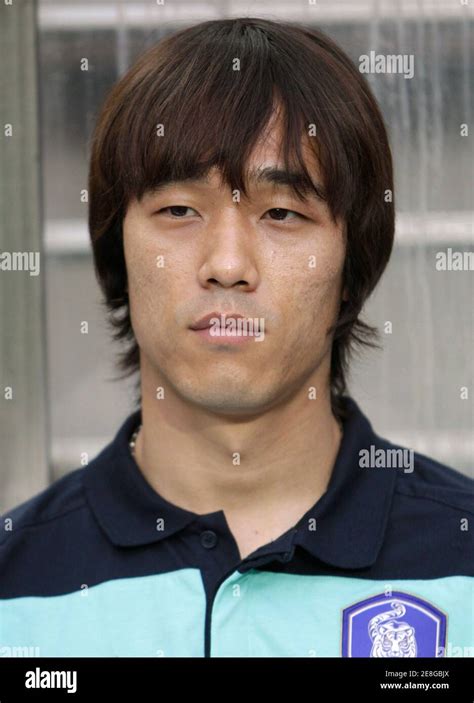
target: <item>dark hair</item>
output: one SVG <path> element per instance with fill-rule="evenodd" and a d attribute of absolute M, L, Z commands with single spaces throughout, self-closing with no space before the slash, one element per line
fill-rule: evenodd
<path fill-rule="evenodd" d="M 144 53 L 110 91 L 102 108 L 92 137 L 89 179 L 89 226 L 96 272 L 115 338 L 128 343 L 118 359 L 123 379 L 139 369 L 139 350 L 132 328 L 127 289 L 127 278 L 123 247 L 122 225 L 130 199 L 140 199 L 147 190 L 163 182 L 205 175 L 213 165 L 221 170 L 225 184 L 246 194 L 246 164 L 251 151 L 279 104 L 283 118 L 283 153 L 286 170 L 303 172 L 303 185 L 293 187 L 297 195 L 315 188 L 305 165 L 301 147 L 310 125 L 316 125 L 316 137 L 310 137 L 324 183 L 324 196 L 333 218 L 344 218 L 347 244 L 343 278 L 350 299 L 342 302 L 333 333 L 330 380 L 332 409 L 337 418 L 344 419 L 347 365 L 355 344 L 377 347 L 378 331 L 358 318 L 363 305 L 375 287 L 391 255 L 394 233 L 394 215 L 392 159 L 383 117 L 365 79 L 342 50 L 322 32 L 292 23 L 281 23 L 256 17 L 207 21 L 174 33 Z M 164 136 L 156 137 L 157 124 L 164 124 Z M 235 59 L 240 59 L 240 71 L 232 70 Z"/>

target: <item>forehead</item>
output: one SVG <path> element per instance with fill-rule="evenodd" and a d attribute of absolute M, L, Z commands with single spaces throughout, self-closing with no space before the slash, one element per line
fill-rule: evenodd
<path fill-rule="evenodd" d="M 301 197 L 321 200 L 325 200 L 325 193 L 322 175 L 316 153 L 317 147 L 310 137 L 303 133 L 300 145 L 301 159 L 300 164 L 293 160 L 291 164 L 285 164 L 284 137 L 281 118 L 273 116 L 256 141 L 242 168 L 245 189 L 266 189 L 285 188 L 301 192 Z M 156 195 L 172 186 L 183 185 L 209 189 L 228 188 L 229 184 L 225 181 L 224 175 L 217 165 L 212 165 L 205 173 L 201 172 L 197 174 L 190 171 L 189 175 L 173 176 L 145 190 L 144 198 Z M 301 165 L 301 160 L 307 171 L 306 175 Z"/>
<path fill-rule="evenodd" d="M 270 124 L 266 131 L 259 137 L 251 153 L 247 162 L 249 177 L 261 169 L 270 165 L 280 169 L 284 169 L 284 160 L 283 156 L 284 140 L 283 132 L 281 124 L 281 120 Z M 302 135 L 300 146 L 304 164 L 311 176 L 320 183 L 322 176 L 317 155 L 317 144 L 307 135 Z"/>

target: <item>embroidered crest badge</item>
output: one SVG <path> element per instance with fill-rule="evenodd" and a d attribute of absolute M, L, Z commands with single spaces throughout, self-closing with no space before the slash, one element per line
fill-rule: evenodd
<path fill-rule="evenodd" d="M 344 609 L 342 619 L 342 657 L 402 658 L 419 657 L 434 657 L 441 656 L 445 647 L 447 618 L 443 612 L 424 599 L 403 592 L 391 592 L 387 595 L 383 593 L 356 603 Z"/>

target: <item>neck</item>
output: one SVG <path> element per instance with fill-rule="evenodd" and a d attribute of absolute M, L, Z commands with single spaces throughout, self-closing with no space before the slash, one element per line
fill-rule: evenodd
<path fill-rule="evenodd" d="M 287 402 L 250 417 L 223 417 L 189 403 L 166 386 L 166 400 L 155 400 L 152 390 L 164 383 L 142 367 L 142 427 L 135 443 L 135 460 L 149 484 L 166 500 L 187 510 L 201 514 L 224 510 L 227 517 L 248 516 L 275 524 L 275 517 L 284 515 L 290 526 L 312 506 L 326 490 L 342 437 L 341 427 L 332 414 L 329 389 L 320 393 L 318 384 L 312 379 Z M 318 387 L 318 397 L 314 400 L 308 400 L 307 388 L 312 385 Z"/>

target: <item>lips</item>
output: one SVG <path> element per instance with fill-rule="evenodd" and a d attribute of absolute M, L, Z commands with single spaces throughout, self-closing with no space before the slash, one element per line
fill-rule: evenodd
<path fill-rule="evenodd" d="M 206 329 L 211 326 L 211 320 L 216 318 L 221 322 L 221 316 L 224 316 L 224 323 L 229 318 L 237 319 L 238 318 L 243 318 L 242 314 L 236 313 L 212 312 L 203 317 L 196 322 L 191 325 L 191 329 L 196 330 Z"/>

